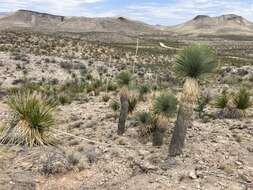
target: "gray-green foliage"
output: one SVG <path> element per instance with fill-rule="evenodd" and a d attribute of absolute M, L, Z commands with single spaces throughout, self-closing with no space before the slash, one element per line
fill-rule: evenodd
<path fill-rule="evenodd" d="M 164 92 L 159 95 L 159 96 L 155 98 L 153 105 L 153 110 L 156 115 L 160 115 L 163 116 L 168 117 L 172 116 L 175 112 L 177 108 L 177 100 L 175 96 L 167 92 Z"/>
<path fill-rule="evenodd" d="M 182 77 L 199 78 L 201 75 L 210 73 L 213 71 L 215 67 L 216 59 L 212 50 L 206 46 L 204 45 L 193 45 L 189 47 L 186 47 L 176 58 L 175 73 L 180 77 Z"/>

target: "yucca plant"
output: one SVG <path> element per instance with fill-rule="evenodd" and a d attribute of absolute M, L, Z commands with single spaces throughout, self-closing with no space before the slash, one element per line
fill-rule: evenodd
<path fill-rule="evenodd" d="M 120 103 L 116 100 L 112 100 L 111 104 L 110 102 L 110 107 L 114 112 L 118 111 L 120 107 Z"/>
<path fill-rule="evenodd" d="M 117 130 L 118 135 L 123 135 L 123 134 L 125 131 L 125 124 L 129 111 L 129 93 L 128 88 L 124 87 L 123 87 L 120 92 L 120 99 L 121 107 L 118 126 L 118 132 Z"/>
<path fill-rule="evenodd" d="M 212 73 L 215 67 L 216 60 L 214 54 L 212 50 L 206 46 L 202 45 L 192 45 L 194 46 L 187 47 L 176 57 L 176 61 L 174 69 L 179 78 L 184 78 L 185 80 L 183 87 L 183 91 L 181 96 L 179 109 L 177 118 L 170 145 L 169 152 L 170 156 L 174 156 L 178 155 L 182 153 L 182 149 L 184 146 L 187 128 L 192 125 L 192 115 L 194 108 L 199 96 L 199 86 L 198 81 L 203 75 Z"/>
<path fill-rule="evenodd" d="M 138 102 L 138 99 L 133 95 L 131 96 L 129 96 L 128 101 L 128 113 L 131 114 L 132 114 L 135 109 Z"/>
<path fill-rule="evenodd" d="M 175 96 L 167 92 L 164 92 L 159 95 L 159 96 L 155 98 L 153 105 L 154 120 L 153 125 L 152 131 L 153 133 L 153 145 L 156 146 L 161 146 L 163 143 L 164 133 L 168 124 L 168 118 L 170 118 L 175 112 L 177 108 L 177 100 Z"/>
<path fill-rule="evenodd" d="M 155 98 L 153 105 L 153 110 L 154 114 L 166 117 L 171 117 L 175 112 L 177 108 L 177 100 L 175 96 L 167 92 L 162 92 L 159 96 Z"/>
<path fill-rule="evenodd" d="M 121 107 L 119 119 L 118 128 L 118 135 L 122 135 L 125 131 L 125 123 L 128 116 L 128 113 L 132 113 L 133 109 L 134 109 L 137 102 L 136 103 L 134 99 L 129 100 L 129 87 L 134 78 L 133 74 L 130 72 L 126 70 L 125 71 L 121 71 L 116 78 L 118 86 L 121 87 L 120 93 L 120 99 Z"/>
<path fill-rule="evenodd" d="M 216 108 L 225 109 L 228 105 L 229 100 L 228 96 L 226 92 L 222 92 L 222 95 L 216 97 L 214 104 Z"/>
<path fill-rule="evenodd" d="M 129 87 L 134 78 L 133 74 L 129 71 L 127 70 L 123 70 L 125 71 L 121 71 L 116 78 L 117 82 L 117 83 L 120 87 L 127 86 Z"/>
<path fill-rule="evenodd" d="M 236 93 L 233 97 L 233 102 L 236 108 L 244 112 L 245 112 L 245 110 L 249 108 L 252 105 L 250 93 L 248 92 L 246 88 L 241 88 L 238 93 Z"/>
<path fill-rule="evenodd" d="M 149 83 L 143 83 L 145 84 L 141 84 L 139 87 L 139 98 L 140 100 L 144 100 L 144 95 L 148 94 L 151 90 L 151 85 L 150 87 Z"/>
<path fill-rule="evenodd" d="M 45 145 L 51 142 L 47 132 L 48 132 L 51 127 L 54 126 L 54 121 L 53 112 L 57 105 L 55 101 L 48 98 L 40 94 L 35 92 L 25 91 L 19 91 L 12 95 L 8 99 L 8 104 L 13 113 L 12 122 L 10 126 L 6 128 L 2 136 L 1 141 L 3 143 L 12 143 L 25 144 L 29 146 L 41 145 Z"/>
<path fill-rule="evenodd" d="M 141 111 L 143 112 L 138 112 L 136 115 L 136 119 L 140 127 L 139 132 L 140 136 L 146 136 L 150 134 L 151 134 L 152 128 L 153 119 L 153 115 L 149 112 Z"/>

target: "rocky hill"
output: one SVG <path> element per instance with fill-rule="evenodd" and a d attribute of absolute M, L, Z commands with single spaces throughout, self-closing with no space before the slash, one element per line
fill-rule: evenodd
<path fill-rule="evenodd" d="M 23 10 L 18 11 L 3 17 L 0 19 L 0 23 L 1 29 L 26 29 L 38 31 L 53 31 L 72 32 L 76 33 L 87 32 L 110 32 L 130 34 L 139 34 L 152 33 L 158 30 L 153 26 L 146 24 L 142 22 L 132 20 L 122 17 L 113 17 L 99 18 L 77 17 L 68 17 L 48 14 L 46 13 L 41 13 L 33 11 Z"/>
<path fill-rule="evenodd" d="M 163 34 L 168 35 L 174 34 L 177 35 L 191 35 L 195 36 L 204 35 L 211 35 L 215 36 L 224 35 L 253 35 L 253 23 L 240 16 L 232 14 L 224 15 L 215 17 L 211 17 L 206 15 L 199 15 L 189 21 L 179 25 L 170 27 L 155 25 L 151 25 L 138 21 L 133 20 L 123 17 L 101 17 L 97 18 L 83 17 L 69 17 L 49 14 L 26 10 L 19 10 L 12 13 L 0 13 L 0 30 L 22 30 L 46 32 L 62 32 L 71 34 L 76 33 L 82 34 L 89 39 L 93 41 L 112 42 L 129 43 L 137 41 L 133 36 L 146 34 L 151 36 Z"/>
<path fill-rule="evenodd" d="M 232 14 L 227 14 L 229 15 L 224 15 L 216 17 L 212 17 L 205 15 L 199 15 L 197 16 L 193 19 L 185 23 L 169 28 L 170 31 L 181 34 L 192 34 L 197 35 L 201 34 L 220 35 L 228 34 L 239 35 L 253 35 L 253 23 L 240 16 Z"/>

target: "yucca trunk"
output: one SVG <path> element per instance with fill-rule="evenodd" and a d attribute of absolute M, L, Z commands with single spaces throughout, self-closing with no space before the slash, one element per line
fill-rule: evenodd
<path fill-rule="evenodd" d="M 179 109 L 176 122 L 171 141 L 169 149 L 169 155 L 171 156 L 175 156 L 180 155 L 185 144 L 185 140 L 188 127 L 192 126 L 192 117 L 194 109 L 194 106 L 198 98 L 199 94 L 199 90 L 198 81 L 195 79 L 191 78 L 187 78 L 184 84 L 183 89 L 182 95 L 180 101 Z"/>
<path fill-rule="evenodd" d="M 127 88 L 123 88 L 120 93 L 121 110 L 120 113 L 118 127 L 118 132 L 117 130 L 118 135 L 122 135 L 125 131 L 125 124 L 128 114 L 129 105 L 128 102 L 129 95 L 128 90 Z"/>

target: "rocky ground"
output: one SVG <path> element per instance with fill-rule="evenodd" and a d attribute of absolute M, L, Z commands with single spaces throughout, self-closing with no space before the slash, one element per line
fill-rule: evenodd
<path fill-rule="evenodd" d="M 122 136 L 118 136 L 116 132 L 117 128 L 117 120 L 114 113 L 110 108 L 110 102 L 103 101 L 103 96 L 107 93 L 103 91 L 98 95 L 86 92 L 69 104 L 59 106 L 55 114 L 57 123 L 51 134 L 55 142 L 55 146 L 37 147 L 31 148 L 15 145 L 0 145 L 0 189 L 31 190 L 35 189 L 48 190 L 90 190 L 94 189 L 123 190 L 153 190 L 157 189 L 166 190 L 217 190 L 248 190 L 253 189 L 253 109 L 247 110 L 247 118 L 237 119 L 215 119 L 203 120 L 198 118 L 196 113 L 193 127 L 188 130 L 186 146 L 182 156 L 174 158 L 168 157 L 168 149 L 175 118 L 171 118 L 166 132 L 165 143 L 162 147 L 153 147 L 150 139 L 141 139 L 138 133 L 139 127 L 135 120 L 135 113 L 141 110 L 146 110 L 150 107 L 154 93 L 150 94 L 147 102 L 139 102 L 135 111 L 127 120 L 127 132 Z M 79 70 L 71 68 L 71 72 L 63 66 L 69 59 L 53 56 L 45 56 L 30 54 L 25 55 L 26 60 L 14 60 L 13 53 L 5 52 L 0 53 L 1 94 L 0 99 L 0 124 L 4 125 L 8 122 L 10 111 L 6 103 L 7 89 L 22 84 L 22 80 L 29 80 L 30 82 L 57 81 L 61 83 L 72 78 L 73 73 L 80 77 Z M 225 87 L 230 88 L 229 84 L 224 84 L 225 78 L 229 76 L 242 76 L 247 83 L 252 85 L 252 65 L 240 68 L 236 67 L 222 68 L 216 82 L 210 85 L 210 90 L 214 93 Z M 105 67 L 112 78 L 122 69 L 119 64 L 99 61 L 94 61 L 92 65 L 88 60 L 79 59 L 71 61 L 76 65 L 84 65 L 94 77 L 99 77 L 98 67 Z M 111 99 L 118 99 L 117 92 L 107 92 Z M 216 109 L 209 107 L 208 112 L 215 113 Z M 25 73 L 22 65 L 25 64 Z M 148 79 L 147 73 L 144 78 Z M 244 69 L 244 73 L 240 69 Z"/>

